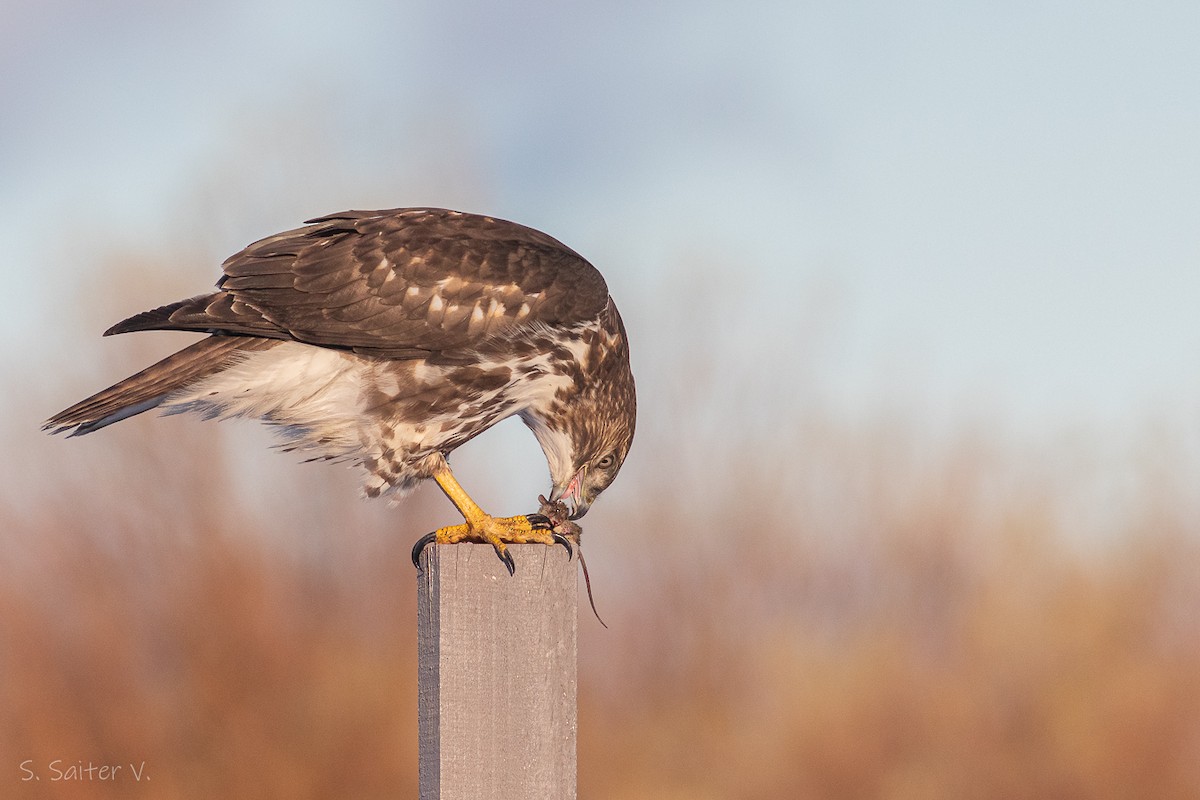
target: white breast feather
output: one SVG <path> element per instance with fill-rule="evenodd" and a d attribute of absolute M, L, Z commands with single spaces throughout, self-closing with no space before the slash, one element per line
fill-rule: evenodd
<path fill-rule="evenodd" d="M 321 450 L 339 451 L 338 455 L 348 455 L 362 444 L 357 431 L 366 364 L 361 358 L 335 350 L 284 341 L 269 350 L 252 353 L 228 368 L 192 386 L 167 400 L 163 408 L 169 412 L 197 410 L 209 417 L 241 417 L 262 418 L 299 429 L 285 434 L 288 438 L 322 440 L 329 444 Z"/>
<path fill-rule="evenodd" d="M 285 341 L 268 350 L 249 353 L 231 366 L 170 397 L 162 406 L 168 414 L 194 410 L 210 418 L 261 418 L 278 425 L 290 448 L 301 449 L 336 459 L 377 457 L 383 448 L 414 455 L 434 451 L 445 445 L 441 418 L 415 421 L 398 419 L 365 407 L 367 394 L 396 396 L 421 392 L 421 387 L 440 384 L 453 366 L 433 366 L 420 361 L 409 362 L 404 380 L 375 360 L 341 351 Z M 552 369 L 550 354 L 538 354 L 533 361 L 519 360 L 489 365 L 496 368 L 509 366 L 517 376 L 533 368 L 537 379 L 523 378 L 470 400 L 475 407 L 499 404 L 509 414 L 520 414 L 540 442 L 556 481 L 570 474 L 574 455 L 569 437 L 542 424 L 540 418 L 561 388 L 569 387 L 571 379 Z M 576 358 L 584 359 L 587 348 L 580 340 L 566 342 Z M 394 487 L 402 491 L 408 484 Z"/>

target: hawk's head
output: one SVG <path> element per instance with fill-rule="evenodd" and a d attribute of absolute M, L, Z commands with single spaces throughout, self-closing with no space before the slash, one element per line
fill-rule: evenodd
<path fill-rule="evenodd" d="M 627 363 L 623 379 L 598 385 L 580 395 L 567 409 L 565 422 L 570 446 L 570 457 L 556 464 L 551 460 L 553 487 L 551 501 L 562 500 L 572 508 L 571 519 L 578 519 L 584 515 L 595 500 L 615 479 L 627 455 L 634 435 L 636 403 L 633 382 Z"/>
<path fill-rule="evenodd" d="M 549 463 L 553 485 L 550 501 L 562 501 L 571 507 L 571 519 L 581 518 L 600 494 L 613 482 L 625 459 L 633 439 L 636 419 L 636 396 L 624 327 L 611 301 L 600 334 L 591 343 L 572 391 L 564 392 L 547 417 L 526 420 L 537 436 Z"/>

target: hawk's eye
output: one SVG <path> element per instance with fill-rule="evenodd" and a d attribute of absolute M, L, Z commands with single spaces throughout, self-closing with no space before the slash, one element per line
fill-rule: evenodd
<path fill-rule="evenodd" d="M 606 470 L 612 467 L 615 463 L 615 456 L 609 452 L 596 462 L 596 468 L 602 470 Z"/>

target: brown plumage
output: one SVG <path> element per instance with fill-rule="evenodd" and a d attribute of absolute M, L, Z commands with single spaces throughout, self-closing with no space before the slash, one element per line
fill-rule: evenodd
<path fill-rule="evenodd" d="M 368 496 L 402 493 L 424 478 L 435 477 L 472 523 L 463 500 L 454 496 L 445 459 L 450 451 L 504 418 L 518 413 L 536 435 L 548 459 L 553 484 L 551 499 L 569 501 L 576 519 L 616 476 L 632 440 L 637 406 L 625 330 L 602 276 L 581 256 L 545 234 L 510 222 L 448 210 L 419 208 L 333 214 L 252 244 L 226 261 L 216 291 L 138 314 L 113 326 L 106 334 L 155 329 L 205 332 L 210 336 L 49 419 L 46 429 L 83 434 L 157 406 L 172 412 L 197 411 L 209 417 L 255 416 L 278 428 L 286 449 L 303 451 L 318 459 L 348 460 L 365 468 Z"/>

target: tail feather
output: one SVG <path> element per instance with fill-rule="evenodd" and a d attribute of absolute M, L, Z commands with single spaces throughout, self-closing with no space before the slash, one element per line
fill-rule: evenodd
<path fill-rule="evenodd" d="M 83 435 L 158 406 L 172 393 L 227 366 L 239 354 L 268 349 L 279 341 L 251 337 L 218 335 L 209 337 L 173 354 L 136 374 L 70 407 L 50 418 L 43 426 L 43 430 L 59 433 L 70 430 L 70 436 Z"/>

